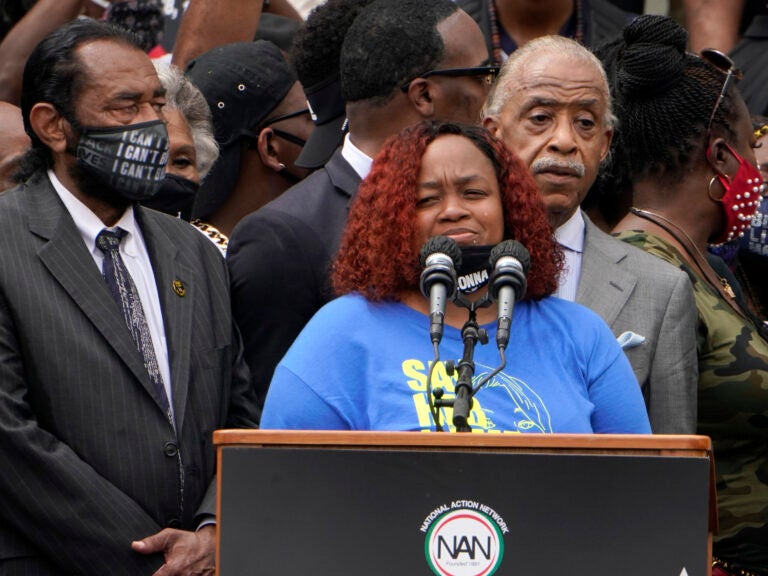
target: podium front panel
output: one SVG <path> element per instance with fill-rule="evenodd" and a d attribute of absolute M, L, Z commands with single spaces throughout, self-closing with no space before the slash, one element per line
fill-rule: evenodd
<path fill-rule="evenodd" d="M 314 447 L 226 446 L 221 448 L 219 573 L 223 576 L 268 575 L 294 576 L 353 575 L 381 576 L 406 575 L 484 576 L 518 574 L 528 576 L 578 575 L 592 576 L 707 575 L 708 501 L 709 458 L 698 457 L 454 451 L 409 449 L 377 450 Z"/>

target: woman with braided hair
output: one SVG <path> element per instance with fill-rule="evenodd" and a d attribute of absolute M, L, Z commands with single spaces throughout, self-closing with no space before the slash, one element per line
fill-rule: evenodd
<path fill-rule="evenodd" d="M 765 275 L 768 268 L 768 196 L 764 195 L 749 227 L 742 237 L 717 247 L 711 247 L 709 249 L 725 261 L 742 289 L 744 305 L 754 314 L 756 321 L 762 324 L 763 331 L 768 329 L 768 285 L 765 281 Z M 761 116 L 752 116 L 755 137 L 757 141 L 755 156 L 764 181 L 768 181 L 768 118 Z"/>
<path fill-rule="evenodd" d="M 746 106 L 733 85 L 739 74 L 725 54 L 705 50 L 701 57 L 685 51 L 687 32 L 669 18 L 644 15 L 625 28 L 622 45 L 615 51 L 614 76 L 618 116 L 621 127 L 620 140 L 633 186 L 633 207 L 614 229 L 620 238 L 680 267 L 691 276 L 699 318 L 698 335 L 699 371 L 698 432 L 710 436 L 714 444 L 720 529 L 715 539 L 713 575 L 768 575 L 768 346 L 749 314 L 738 305 L 728 284 L 717 275 L 705 258 L 707 245 L 722 243 L 739 236 L 749 225 L 761 198 L 762 178 L 755 164 L 755 138 Z"/>

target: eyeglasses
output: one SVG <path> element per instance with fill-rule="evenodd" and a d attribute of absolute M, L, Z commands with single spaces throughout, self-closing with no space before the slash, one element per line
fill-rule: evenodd
<path fill-rule="evenodd" d="M 261 130 L 278 122 L 311 113 L 307 107 L 299 110 L 294 111 L 284 114 L 272 117 L 264 121 L 256 131 L 244 131 L 244 135 L 256 140 L 258 134 Z M 285 140 L 302 147 L 306 144 L 306 140 L 277 128 L 272 128 L 272 133 Z"/>
<path fill-rule="evenodd" d="M 261 124 L 262 128 L 266 127 L 277 122 L 300 116 L 306 114 L 310 114 L 309 108 L 304 108 L 299 110 L 298 110 L 281 115 L 275 116 L 267 119 Z"/>
<path fill-rule="evenodd" d="M 730 84 L 734 77 L 738 80 L 742 80 L 742 72 L 736 66 L 732 59 L 722 52 L 715 49 L 703 49 L 700 54 L 703 59 L 726 75 L 719 97 L 716 101 L 709 119 L 707 127 L 707 133 L 709 133 L 716 114 L 726 94 Z"/>
<path fill-rule="evenodd" d="M 302 147 L 306 144 L 306 140 L 294 135 L 284 131 L 277 129 L 272 128 L 272 131 L 274 135 L 284 139 L 285 140 L 297 145 L 297 146 Z"/>
<path fill-rule="evenodd" d="M 433 70 L 420 74 L 407 82 L 400 87 L 403 92 L 407 92 L 411 82 L 417 78 L 427 78 L 431 76 L 462 77 L 479 77 L 485 85 L 490 86 L 494 81 L 500 70 L 500 66 L 479 66 L 477 67 L 440 69 Z"/>

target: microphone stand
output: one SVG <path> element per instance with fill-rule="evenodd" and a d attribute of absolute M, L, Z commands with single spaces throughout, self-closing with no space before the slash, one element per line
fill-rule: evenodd
<path fill-rule="evenodd" d="M 461 332 L 464 345 L 463 355 L 458 365 L 458 377 L 453 401 L 442 399 L 443 391 L 440 387 L 434 391 L 434 405 L 438 416 L 440 407 L 453 407 L 453 416 L 452 421 L 457 432 L 471 432 L 471 428 L 468 423 L 469 414 L 472 408 L 474 391 L 472 381 L 475 371 L 475 365 L 473 360 L 474 350 L 478 340 L 482 345 L 487 344 L 488 340 L 487 331 L 479 326 L 476 319 L 476 310 L 491 305 L 491 300 L 486 296 L 476 302 L 470 302 L 460 293 L 456 298 L 456 302 L 469 310 L 469 317 Z M 449 376 L 453 375 L 455 369 L 452 361 L 447 361 L 446 370 Z M 441 425 L 437 422 L 437 430 L 441 430 Z"/>

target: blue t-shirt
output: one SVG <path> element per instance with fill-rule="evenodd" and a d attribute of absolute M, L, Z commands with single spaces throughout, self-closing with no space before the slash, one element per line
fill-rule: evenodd
<path fill-rule="evenodd" d="M 428 317 L 399 302 L 372 303 L 358 295 L 345 295 L 327 304 L 311 319 L 275 370 L 265 404 L 260 427 L 267 429 L 427 431 L 436 429 L 427 399 L 427 375 L 433 356 Z M 650 426 L 639 386 L 629 363 L 609 328 L 594 312 L 577 304 L 552 297 L 537 301 L 522 301 L 515 306 L 506 368 L 477 391 L 468 420 L 474 432 L 609 433 L 651 433 Z M 432 387 L 443 387 L 446 399 L 453 398 L 457 375 L 448 376 L 444 361 L 452 358 L 457 365 L 464 351 L 460 330 L 446 325 L 440 348 L 441 360 L 433 372 Z M 475 346 L 475 384 L 501 363 L 495 342 L 496 322 L 484 326 L 489 335 L 489 344 Z M 452 408 L 442 408 L 441 422 L 451 428 Z"/>

